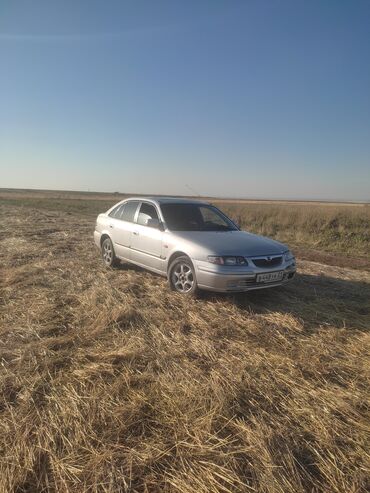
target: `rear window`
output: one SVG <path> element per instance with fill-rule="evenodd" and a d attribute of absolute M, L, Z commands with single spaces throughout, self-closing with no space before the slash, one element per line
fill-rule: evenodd
<path fill-rule="evenodd" d="M 109 216 L 115 218 L 119 218 L 119 217 L 124 206 L 124 205 L 121 204 L 114 208 L 109 214 Z"/>
<path fill-rule="evenodd" d="M 131 201 L 126 203 L 125 202 L 123 210 L 121 213 L 120 219 L 125 221 L 132 222 L 133 222 L 134 218 L 139 202 L 137 201 Z"/>

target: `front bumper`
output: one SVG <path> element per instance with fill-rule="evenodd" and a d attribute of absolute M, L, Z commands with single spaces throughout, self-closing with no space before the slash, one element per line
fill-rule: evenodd
<path fill-rule="evenodd" d="M 262 289 L 279 286 L 287 283 L 293 278 L 296 272 L 296 266 L 295 262 L 287 262 L 273 269 L 262 269 L 247 267 L 231 267 L 213 265 L 208 262 L 199 261 L 194 263 L 196 271 L 198 287 L 207 290 L 221 292 L 242 292 L 251 290 Z M 282 280 L 270 282 L 256 282 L 257 274 L 273 273 L 283 271 L 283 275 Z"/>

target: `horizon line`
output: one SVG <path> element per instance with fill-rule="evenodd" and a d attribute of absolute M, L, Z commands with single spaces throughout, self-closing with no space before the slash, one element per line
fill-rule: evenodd
<path fill-rule="evenodd" d="M 365 205 L 370 204 L 370 199 L 366 200 L 324 199 L 326 198 L 277 198 L 243 197 L 217 196 L 196 194 L 192 195 L 186 194 L 175 194 L 153 193 L 138 193 L 114 191 L 115 192 L 107 191 L 86 190 L 66 189 L 56 189 L 48 188 L 44 189 L 34 188 L 24 188 L 0 187 L 0 191 L 21 191 L 25 192 L 29 191 L 36 192 L 63 192 L 89 194 L 115 195 L 130 196 L 143 196 L 147 197 L 151 196 L 156 197 L 162 196 L 165 197 L 202 198 L 207 199 L 231 201 L 245 201 L 278 202 L 301 202 L 324 203 L 356 204 L 363 204 Z"/>

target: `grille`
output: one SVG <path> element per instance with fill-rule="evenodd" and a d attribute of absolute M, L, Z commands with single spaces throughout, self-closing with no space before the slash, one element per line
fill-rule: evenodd
<path fill-rule="evenodd" d="M 272 257 L 258 258 L 252 259 L 253 263 L 258 267 L 263 268 L 269 268 L 279 266 L 282 262 L 282 256 L 278 256 L 276 257 Z"/>

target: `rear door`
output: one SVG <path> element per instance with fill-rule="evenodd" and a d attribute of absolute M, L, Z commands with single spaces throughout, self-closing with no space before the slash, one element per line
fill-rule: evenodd
<path fill-rule="evenodd" d="M 127 201 L 115 212 L 114 217 L 110 218 L 109 226 L 115 249 L 117 256 L 130 260 L 131 256 L 131 251 L 130 247 L 133 228 L 135 227 L 134 221 L 139 203 L 139 201 Z"/>
<path fill-rule="evenodd" d="M 141 265 L 149 268 L 162 271 L 163 269 L 164 262 L 162 258 L 162 243 L 163 233 L 160 229 L 147 226 L 148 219 L 160 219 L 159 213 L 157 209 L 153 204 L 146 202 L 141 202 L 137 216 L 136 223 L 134 226 L 131 238 L 131 260 L 132 260 Z"/>

